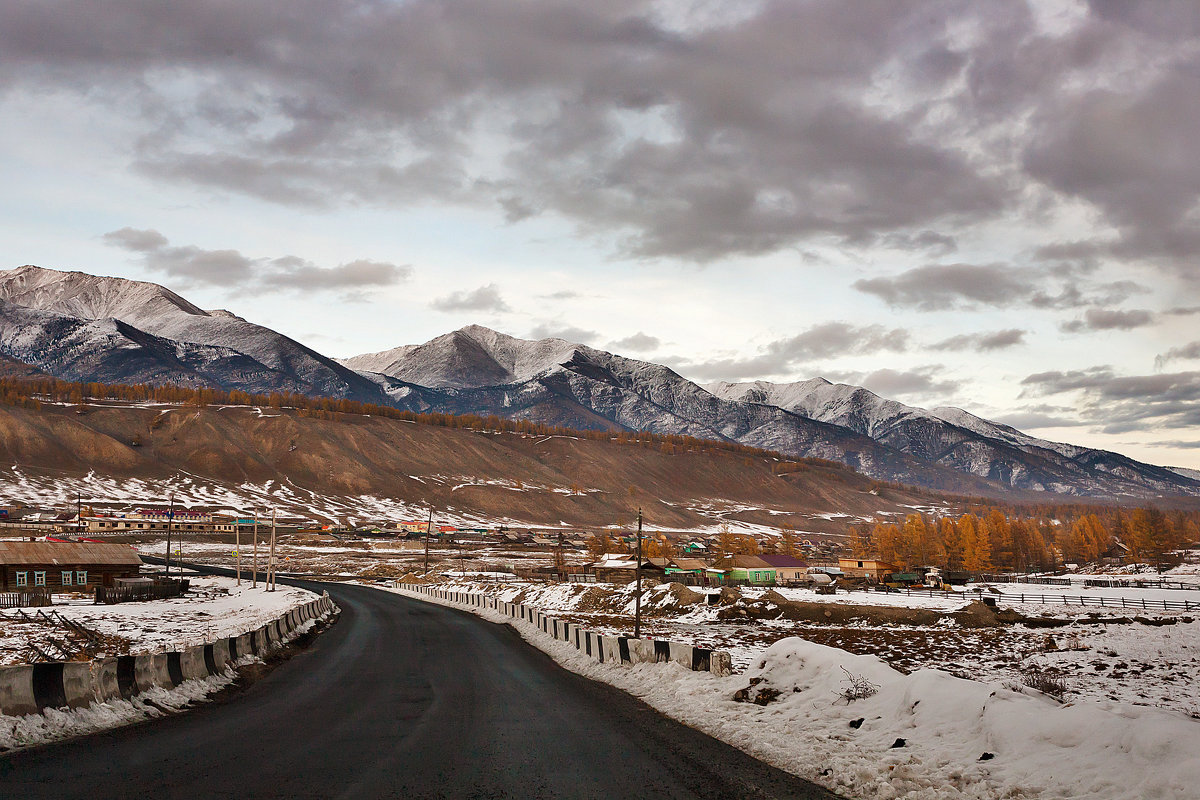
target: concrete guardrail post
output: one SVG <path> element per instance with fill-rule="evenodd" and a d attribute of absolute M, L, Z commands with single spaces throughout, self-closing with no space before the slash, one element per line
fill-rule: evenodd
<path fill-rule="evenodd" d="M 19 716 L 38 712 L 39 708 L 35 698 L 32 679 L 33 665 L 16 666 L 0 667 L 0 709 L 5 715 Z"/>

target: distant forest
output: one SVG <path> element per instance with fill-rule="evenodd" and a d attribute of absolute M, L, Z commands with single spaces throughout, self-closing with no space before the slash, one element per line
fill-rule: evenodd
<path fill-rule="evenodd" d="M 1053 569 L 1067 563 L 1094 563 L 1105 557 L 1125 556 L 1126 560 L 1166 567 L 1179 563 L 1182 557 L 1180 551 L 1200 542 L 1200 512 L 1173 511 L 1168 513 L 1153 507 L 1127 509 L 1077 505 L 1048 504 L 1002 510 L 998 508 L 955 516 L 908 515 L 903 523 L 857 527 L 851 545 L 856 556 L 876 556 L 900 567 L 934 565 L 953 570 L 984 572 L 992 570 L 1040 571 Z"/>

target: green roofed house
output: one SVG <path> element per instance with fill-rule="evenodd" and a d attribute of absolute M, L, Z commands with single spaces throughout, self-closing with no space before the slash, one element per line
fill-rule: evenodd
<path fill-rule="evenodd" d="M 751 555 L 726 555 L 716 561 L 713 566 L 726 572 L 726 583 L 745 583 L 753 585 L 768 585 L 776 583 L 776 568 L 757 556 Z"/>

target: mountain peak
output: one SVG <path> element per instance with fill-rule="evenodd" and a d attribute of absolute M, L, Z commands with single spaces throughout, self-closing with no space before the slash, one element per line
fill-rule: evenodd
<path fill-rule="evenodd" d="M 12 270 L 0 271 L 0 298 L 25 307 L 87 319 L 117 318 L 135 325 L 147 319 L 158 319 L 171 315 L 208 316 L 206 312 L 159 284 L 116 277 L 97 276 L 77 271 L 61 271 L 30 265 L 25 265 Z"/>

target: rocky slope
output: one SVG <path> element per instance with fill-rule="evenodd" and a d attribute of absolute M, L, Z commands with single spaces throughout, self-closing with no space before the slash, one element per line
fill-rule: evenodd
<path fill-rule="evenodd" d="M 180 383 L 186 385 L 212 385 L 262 392 L 282 390 L 374 401 L 383 400 L 378 384 L 285 336 L 224 311 L 206 312 L 157 284 L 26 266 L 0 273 L 0 352 L 71 380 Z"/>

